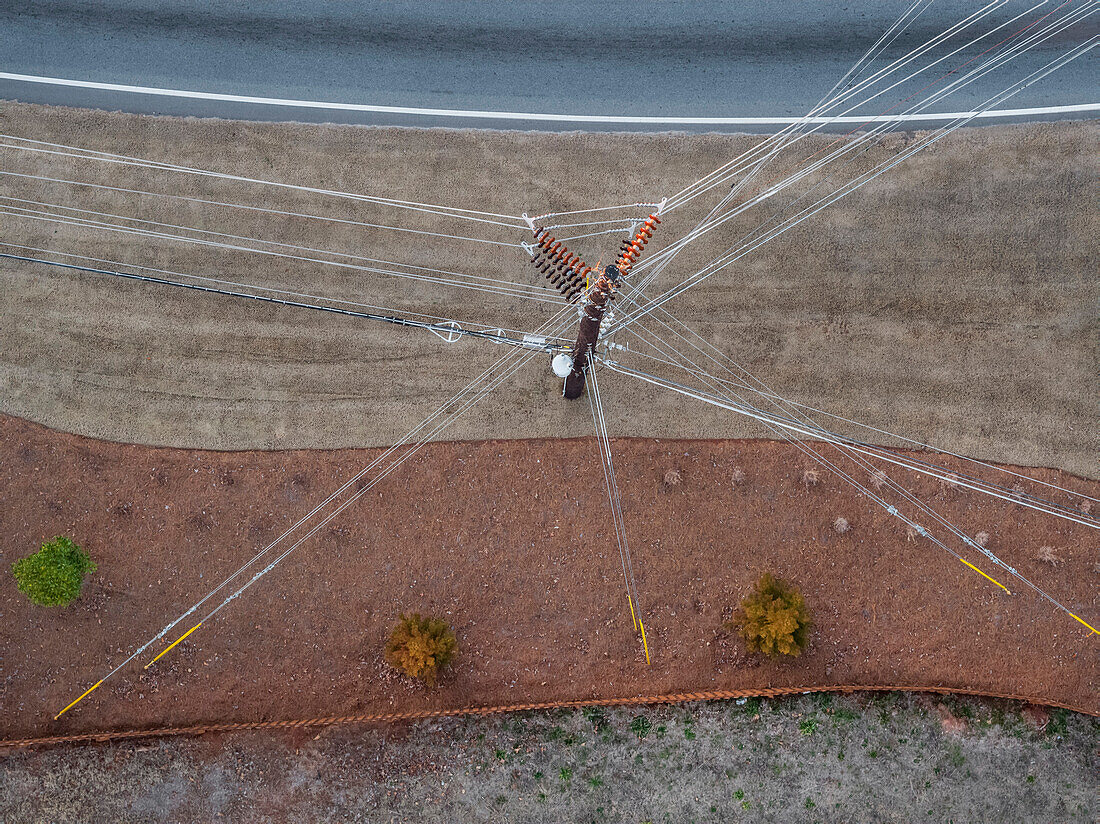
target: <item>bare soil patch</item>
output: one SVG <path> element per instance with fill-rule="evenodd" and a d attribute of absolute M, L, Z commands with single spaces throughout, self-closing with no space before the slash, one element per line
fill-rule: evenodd
<path fill-rule="evenodd" d="M 52 715 L 370 460 L 377 450 L 238 452 L 187 451 L 94 441 L 5 416 L 0 419 L 0 546 L 4 568 L 53 534 L 73 534 L 100 565 L 81 599 L 66 610 L 35 609 L 9 582 L 0 589 L 4 737 L 237 720 L 802 684 L 944 685 L 1023 694 L 1095 709 L 1100 665 L 1085 629 L 1022 588 L 1007 597 L 939 548 L 907 538 L 901 526 L 828 475 L 809 488 L 800 481 L 806 460 L 792 447 L 768 441 L 616 439 L 613 443 L 654 664 L 646 668 L 630 622 L 594 442 L 590 439 L 434 443 L 149 671 L 133 664 L 55 724 Z M 989 548 L 1094 624 L 1097 618 L 1096 548 L 1089 529 L 915 478 L 912 489 L 963 529 L 990 533 Z M 719 625 L 765 569 L 800 585 L 817 622 L 809 651 L 791 664 L 751 660 Z M 401 610 L 440 613 L 454 625 L 461 647 L 456 667 L 432 692 L 391 674 L 380 658 L 384 636 Z M 1096 496 L 1100 485 L 1051 469 L 1033 475 Z M 1054 546 L 1063 562 L 1054 566 L 1035 557 L 1042 545 Z M 670 470 L 681 473 L 678 486 L 663 483 Z M 846 517 L 851 530 L 838 534 L 835 518 Z"/>

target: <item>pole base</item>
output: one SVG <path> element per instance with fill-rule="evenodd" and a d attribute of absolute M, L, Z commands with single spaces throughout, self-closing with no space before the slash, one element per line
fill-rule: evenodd
<path fill-rule="evenodd" d="M 575 370 L 569 374 L 564 383 L 563 396 L 570 401 L 579 398 L 584 392 L 586 381 L 584 371 Z"/>

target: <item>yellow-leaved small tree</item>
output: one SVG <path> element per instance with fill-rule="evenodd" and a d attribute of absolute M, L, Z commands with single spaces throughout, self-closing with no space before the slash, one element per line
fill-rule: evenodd
<path fill-rule="evenodd" d="M 385 648 L 385 661 L 406 675 L 420 680 L 429 686 L 434 686 L 441 669 L 451 662 L 457 650 L 457 639 L 444 620 L 434 617 L 422 618 L 418 612 L 410 615 L 400 614 L 398 623 L 391 632 Z"/>
<path fill-rule="evenodd" d="M 782 655 L 798 656 L 808 644 L 810 629 L 812 625 L 803 597 L 798 590 L 785 582 L 774 578 L 770 573 L 764 573 L 752 591 L 741 603 L 730 622 L 726 624 L 727 629 L 738 631 L 751 652 L 760 652 L 772 658 Z"/>

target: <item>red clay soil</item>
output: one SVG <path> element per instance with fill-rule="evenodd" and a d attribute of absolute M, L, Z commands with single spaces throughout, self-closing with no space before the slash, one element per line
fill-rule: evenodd
<path fill-rule="evenodd" d="M 1 738 L 148 727 L 771 686 L 846 684 L 937 685 L 1026 695 L 1099 710 L 1097 637 L 1023 587 L 1005 594 L 928 541 L 907 539 L 903 526 L 828 474 L 809 489 L 800 480 L 808 461 L 789 445 L 766 441 L 612 441 L 653 663 L 647 667 L 631 624 L 594 440 L 440 443 L 426 449 L 148 671 L 134 661 L 56 723 L 51 717 L 376 455 L 378 450 L 225 453 L 141 447 L 90 440 L 0 416 L 0 547 L 6 583 L 0 586 Z M 913 490 L 965 530 L 989 532 L 991 549 L 1092 624 L 1098 623 L 1096 534 L 1089 528 L 920 478 L 906 478 Z M 764 570 L 801 586 L 816 622 L 809 651 L 791 663 L 747 657 L 720 625 Z M 100 565 L 79 600 L 66 609 L 35 608 L 19 593 L 6 571 L 12 562 L 58 533 L 72 535 Z M 445 615 L 461 642 L 456 666 L 432 691 L 391 673 L 381 659 L 382 642 L 399 611 Z M 1048 469 L 1026 472 L 1090 496 L 1100 496 L 1100 484 Z M 1043 545 L 1055 547 L 1057 565 L 1036 558 Z M 832 529 L 838 515 L 852 524 L 846 535 Z M 669 469 L 679 472 L 679 485 L 663 483 Z M 1074 496 L 1057 492 L 1055 501 L 1076 505 Z M 731 484 L 735 467 L 744 472 L 744 482 Z"/>

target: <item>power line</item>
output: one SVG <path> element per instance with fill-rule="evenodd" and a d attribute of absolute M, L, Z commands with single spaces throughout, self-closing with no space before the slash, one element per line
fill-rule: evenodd
<path fill-rule="evenodd" d="M 7 253 L 0 253 L 1 258 L 48 265 L 78 271 L 115 277 L 133 281 L 169 286 L 217 295 L 251 300 L 290 307 L 311 309 L 346 316 L 381 322 L 403 327 L 429 331 L 444 339 L 463 337 L 470 337 L 521 348 L 542 350 L 550 353 L 562 350 L 562 345 L 540 335 L 526 335 L 522 338 L 516 338 L 497 332 L 463 328 L 457 321 L 445 321 L 437 324 L 405 317 L 384 315 L 368 312 L 314 304 L 282 298 L 253 294 L 197 284 L 189 284 L 156 277 L 128 272 L 96 268 Z"/>

